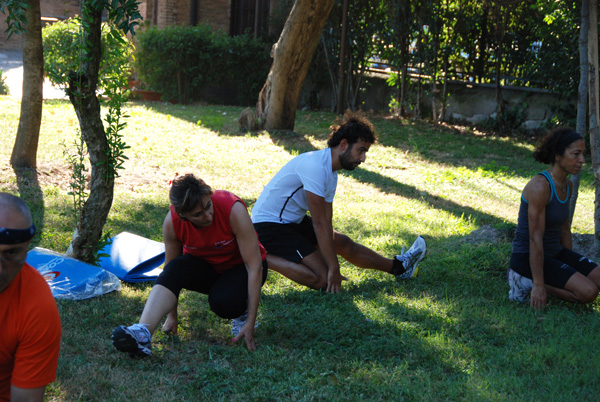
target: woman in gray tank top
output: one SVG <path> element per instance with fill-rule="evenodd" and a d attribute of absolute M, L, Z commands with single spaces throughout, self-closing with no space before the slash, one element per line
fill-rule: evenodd
<path fill-rule="evenodd" d="M 529 181 L 523 190 L 508 277 L 510 287 L 509 299 L 523 302 L 530 292 L 530 304 L 532 308 L 541 309 L 547 304 L 547 294 L 572 302 L 586 303 L 594 301 L 598 295 L 600 284 L 600 267 L 594 262 L 572 251 L 572 240 L 569 215 L 569 205 L 573 187 L 568 175 L 579 173 L 584 162 L 585 143 L 581 135 L 569 128 L 562 127 L 550 131 L 533 154 L 535 161 L 550 165 L 548 169 L 538 174 Z"/>

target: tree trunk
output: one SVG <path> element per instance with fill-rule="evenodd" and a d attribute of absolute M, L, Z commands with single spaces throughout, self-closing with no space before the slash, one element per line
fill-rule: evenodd
<path fill-rule="evenodd" d="M 334 0 L 296 0 L 278 41 L 273 48 L 273 63 L 266 81 L 260 93 L 257 105 L 257 119 L 260 126 L 266 129 L 286 129 L 293 130 L 297 105 L 303 83 L 325 23 L 333 6 Z"/>
<path fill-rule="evenodd" d="M 345 80 L 345 70 L 344 66 L 345 64 L 347 43 L 346 42 L 347 23 L 347 19 L 349 4 L 349 0 L 344 0 L 342 10 L 342 27 L 340 48 L 340 58 L 339 67 L 338 82 L 337 111 L 338 115 L 343 115 L 345 110 L 346 89 Z"/>
<path fill-rule="evenodd" d="M 598 122 L 600 119 L 600 106 L 598 102 L 599 87 L 598 78 L 598 10 L 597 11 L 598 4 L 597 0 L 589 0 L 589 24 L 588 47 L 589 71 L 589 108 L 590 118 L 589 123 L 591 156 L 594 175 L 595 201 L 594 226 L 594 246 L 597 253 L 600 249 L 600 146 L 600 138 L 598 126 Z"/>
<path fill-rule="evenodd" d="M 503 99 L 501 81 L 501 45 L 502 44 L 498 43 L 496 53 L 496 72 L 495 76 L 496 82 L 496 90 L 497 112 L 497 119 L 499 123 L 499 126 L 502 132 L 505 132 L 508 128 L 505 121 L 506 107 Z"/>
<path fill-rule="evenodd" d="M 43 93 L 43 52 L 41 31 L 40 0 L 28 0 L 25 12 L 26 23 L 23 41 L 23 89 L 19 125 L 11 157 L 11 165 L 16 168 L 36 168 L 36 160 L 42 113 Z"/>
<path fill-rule="evenodd" d="M 581 19 L 579 42 L 580 70 L 580 78 L 578 90 L 577 118 L 576 127 L 577 132 L 585 136 L 586 126 L 587 107 L 588 77 L 588 54 L 587 54 L 589 26 L 589 0 L 582 0 Z M 578 197 L 578 193 L 580 182 L 580 173 L 570 177 L 573 183 L 572 197 L 570 203 L 570 221 L 572 222 Z"/>
<path fill-rule="evenodd" d="M 108 164 L 109 147 L 100 112 L 100 104 L 96 96 L 96 92 L 101 54 L 101 10 L 95 10 L 90 0 L 84 0 L 82 7 L 83 18 L 89 18 L 90 29 L 84 31 L 84 43 L 88 44 L 82 67 L 82 74 L 73 73 L 70 78 L 68 94 L 77 114 L 82 134 L 87 146 L 91 164 L 90 194 L 82 209 L 80 222 L 74 233 L 68 253 L 78 259 L 89 262 L 94 261 L 97 247 L 109 212 L 113 202 L 114 178 Z"/>

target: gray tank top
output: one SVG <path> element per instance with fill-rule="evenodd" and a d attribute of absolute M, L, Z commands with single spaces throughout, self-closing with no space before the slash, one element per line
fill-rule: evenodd
<path fill-rule="evenodd" d="M 545 215 L 545 230 L 543 238 L 543 246 L 544 254 L 549 255 L 555 255 L 563 249 L 560 243 L 561 227 L 569 218 L 569 188 L 567 180 L 567 195 L 565 200 L 560 200 L 556 192 L 555 184 L 547 170 L 539 173 L 547 179 L 550 185 L 551 192 L 550 199 L 546 206 Z M 528 203 L 522 195 L 519 211 L 518 222 L 513 243 L 513 253 L 529 253 L 529 240 Z"/>

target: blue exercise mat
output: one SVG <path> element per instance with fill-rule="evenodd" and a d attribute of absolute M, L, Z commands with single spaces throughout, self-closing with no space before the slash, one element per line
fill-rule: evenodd
<path fill-rule="evenodd" d="M 99 252 L 109 256 L 100 258 L 99 263 L 102 268 L 113 273 L 121 280 L 127 282 L 134 282 L 151 281 L 155 280 L 162 271 L 159 267 L 164 263 L 165 257 L 165 248 L 163 243 L 155 241 L 127 232 L 123 232 L 112 238 L 112 242 Z"/>
<path fill-rule="evenodd" d="M 90 298 L 111 292 L 120 290 L 121 284 L 117 276 L 103 269 L 46 249 L 37 247 L 28 252 L 26 261 L 43 275 L 50 287 L 53 295 L 56 298 L 78 300 Z"/>

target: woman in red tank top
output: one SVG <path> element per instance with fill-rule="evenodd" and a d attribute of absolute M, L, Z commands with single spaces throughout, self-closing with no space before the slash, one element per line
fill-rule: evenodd
<path fill-rule="evenodd" d="M 133 356 L 147 356 L 151 354 L 151 338 L 160 321 L 167 314 L 162 331 L 177 333 L 177 302 L 181 289 L 188 289 L 209 295 L 210 308 L 220 317 L 232 319 L 232 330 L 233 342 L 244 338 L 249 351 L 255 349 L 254 332 L 261 288 L 267 276 L 266 252 L 259 242 L 245 205 L 241 199 L 234 194 L 221 190 L 214 191 L 205 182 L 191 174 L 186 174 L 175 179 L 170 190 L 171 207 L 163 222 L 163 236 L 166 254 L 165 267 L 152 289 L 141 316 L 139 323 L 129 326 L 119 326 L 113 331 L 112 340 L 116 348 Z"/>

